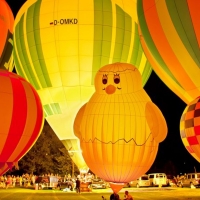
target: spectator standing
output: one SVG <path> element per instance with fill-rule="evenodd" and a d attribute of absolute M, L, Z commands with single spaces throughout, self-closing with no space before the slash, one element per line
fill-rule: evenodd
<path fill-rule="evenodd" d="M 16 185 L 16 177 L 14 175 L 12 178 L 12 184 L 14 188 Z"/>
<path fill-rule="evenodd" d="M 79 179 L 80 178 L 77 178 L 76 183 L 76 191 L 79 195 L 80 193 L 80 187 L 81 183 Z"/>

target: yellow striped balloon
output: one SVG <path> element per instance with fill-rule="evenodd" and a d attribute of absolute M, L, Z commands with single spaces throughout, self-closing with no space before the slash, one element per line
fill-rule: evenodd
<path fill-rule="evenodd" d="M 139 40 L 136 9 L 136 0 L 86 0 L 82 1 L 76 0 L 71 1 L 67 0 L 28 0 L 21 8 L 16 16 L 14 28 L 14 57 L 17 73 L 27 79 L 37 90 L 42 100 L 45 113 L 46 119 L 62 142 L 69 139 L 77 139 L 73 132 L 73 122 L 77 112 L 82 105 L 87 102 L 94 91 L 94 85 L 93 80 L 95 74 L 99 68 L 108 63 L 118 62 L 131 63 L 138 68 L 143 78 L 143 86 L 149 78 L 151 71 L 151 67 L 144 54 Z M 78 152 L 77 145 L 69 147 L 75 152 Z"/>
<path fill-rule="evenodd" d="M 198 96 L 200 95 L 200 83 L 199 79 L 200 75 L 200 24 L 199 17 L 200 1 L 198 0 L 146 0 L 138 0 L 137 8 L 141 37 L 141 42 L 146 55 L 151 63 L 153 68 L 157 74 L 166 85 L 187 104 L 194 100 Z"/>

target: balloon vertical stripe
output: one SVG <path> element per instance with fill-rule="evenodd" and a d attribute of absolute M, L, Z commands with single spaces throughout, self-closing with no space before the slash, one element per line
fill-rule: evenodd
<path fill-rule="evenodd" d="M 196 1 L 194 5 L 192 2 L 194 0 L 188 0 L 189 3 L 188 4 L 189 11 L 191 16 L 191 18 L 193 25 L 194 31 L 196 34 L 197 38 L 196 38 L 198 41 L 198 47 L 200 48 L 200 23 L 198 15 L 200 7 L 200 1 Z"/>
<path fill-rule="evenodd" d="M 31 89 L 35 98 L 36 102 L 36 107 L 37 111 L 35 112 L 37 112 L 34 128 L 31 136 L 28 142 L 24 148 L 20 155 L 18 155 L 17 159 L 21 159 L 21 158 L 34 144 L 39 136 L 38 132 L 40 133 L 42 131 L 41 122 L 45 123 L 44 122 L 43 109 L 42 110 L 40 99 L 37 93 L 34 89 L 33 86 Z"/>
<path fill-rule="evenodd" d="M 5 145 L 4 143 L 4 148 L 0 157 L 0 160 L 3 161 L 7 161 L 10 155 L 11 155 L 19 141 L 24 128 L 25 124 L 27 109 L 26 102 L 26 98 L 23 87 L 21 83 L 18 79 L 10 79 L 11 83 L 13 92 L 13 107 L 12 116 L 10 124 L 10 129 L 8 133 L 7 139 Z M 21 110 L 23 110 L 26 112 L 21 112 Z M 20 120 L 20 124 L 19 122 Z"/>
<path fill-rule="evenodd" d="M 109 63 L 110 51 L 111 46 L 112 30 L 112 25 L 113 21 L 112 10 L 111 0 L 101 0 L 97 1 L 94 1 L 94 45 L 93 54 L 92 75 L 92 86 L 96 71 L 102 66 L 105 64 L 103 63 Z M 105 8 L 106 10 L 108 12 L 105 12 Z M 105 19 L 109 19 L 110 20 L 105 20 Z"/>
<path fill-rule="evenodd" d="M 132 21 L 130 16 L 126 13 L 118 6 L 116 6 L 116 33 L 115 46 L 113 58 L 113 63 L 118 62 L 119 60 L 122 62 L 126 62 L 128 59 L 128 54 L 130 50 L 131 36 L 131 27 Z"/>

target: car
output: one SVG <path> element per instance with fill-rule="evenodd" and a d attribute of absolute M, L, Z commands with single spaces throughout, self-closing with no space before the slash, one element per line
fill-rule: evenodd
<path fill-rule="evenodd" d="M 129 186 L 132 187 L 132 186 L 135 187 L 139 188 L 140 187 L 149 187 L 150 185 L 150 180 L 148 175 L 143 175 L 137 179 L 130 182 L 129 181 Z"/>
<path fill-rule="evenodd" d="M 177 180 L 175 176 L 171 175 L 168 174 L 167 177 L 167 185 L 172 187 L 176 187 L 177 185 Z"/>
<path fill-rule="evenodd" d="M 100 188 L 105 189 L 108 187 L 108 186 L 106 182 L 102 179 L 98 178 L 94 179 L 92 181 L 91 187 L 94 189 L 102 189 Z"/>
<path fill-rule="evenodd" d="M 166 186 L 168 185 L 167 181 L 167 177 L 165 173 L 151 173 L 153 174 L 148 174 L 150 181 L 150 185 L 153 186 L 164 186 L 162 185 Z"/>
<path fill-rule="evenodd" d="M 200 173 L 187 173 L 189 174 L 185 174 L 185 175 L 180 177 L 178 181 L 178 186 L 181 187 L 188 187 L 193 188 L 200 187 Z"/>
<path fill-rule="evenodd" d="M 37 177 L 35 181 L 36 189 L 40 190 L 41 189 L 47 188 L 48 189 L 52 189 L 57 188 L 58 182 L 58 178 L 54 176 L 40 176 L 38 177 Z"/>

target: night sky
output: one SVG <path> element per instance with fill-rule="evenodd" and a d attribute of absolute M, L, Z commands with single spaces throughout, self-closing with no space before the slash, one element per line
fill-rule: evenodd
<path fill-rule="evenodd" d="M 183 173 L 194 172 L 195 168 L 200 173 L 200 164 L 188 153 L 183 144 L 181 140 L 179 129 L 180 119 L 184 109 L 185 109 L 186 105 L 183 101 L 172 92 L 158 77 L 153 71 L 147 83 L 144 88 L 154 103 L 159 107 L 163 114 L 167 122 L 168 128 L 168 133 L 167 137 L 159 146 L 159 150 L 155 161 L 152 167 L 149 171 L 150 173 L 153 170 L 161 168 L 161 171 L 167 165 L 165 164 L 170 162 L 174 165 L 177 170 L 177 173 Z M 16 16 L 17 12 L 26 0 L 6 0 L 10 6 L 13 12 L 14 16 Z"/>

